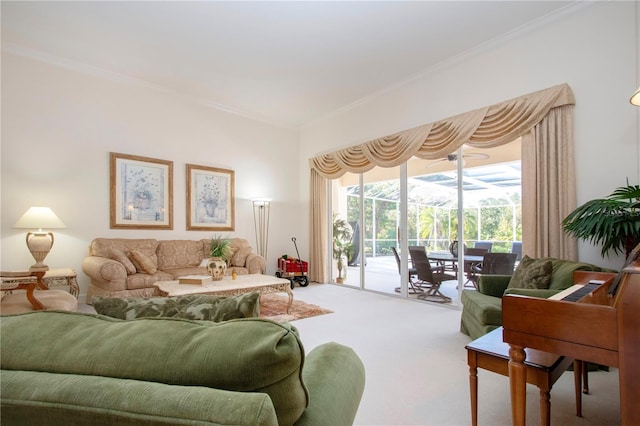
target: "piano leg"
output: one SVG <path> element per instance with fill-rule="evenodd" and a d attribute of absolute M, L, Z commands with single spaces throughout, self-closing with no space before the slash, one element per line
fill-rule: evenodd
<path fill-rule="evenodd" d="M 581 393 L 582 389 L 582 385 L 583 369 L 586 369 L 586 366 L 584 362 L 579 360 L 574 360 L 573 364 L 574 372 L 575 393 L 576 403 L 576 414 L 578 417 L 582 417 L 582 397 Z"/>
<path fill-rule="evenodd" d="M 524 362 L 526 355 L 524 348 L 516 345 L 510 344 L 509 355 L 510 359 L 508 367 L 510 383 L 512 418 L 512 424 L 515 426 L 525 426 L 526 420 L 526 369 Z"/>
<path fill-rule="evenodd" d="M 546 389 L 540 388 L 539 395 L 540 393 L 540 421 L 541 425 L 548 426 L 550 425 L 550 390 Z"/>

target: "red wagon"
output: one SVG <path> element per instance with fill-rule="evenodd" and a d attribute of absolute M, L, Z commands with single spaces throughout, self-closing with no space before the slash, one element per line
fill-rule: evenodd
<path fill-rule="evenodd" d="M 284 256 L 277 259 L 278 263 L 277 270 L 275 275 L 280 278 L 285 278 L 290 280 L 292 290 L 294 287 L 294 283 L 297 282 L 301 287 L 305 287 L 309 284 L 308 275 L 308 262 L 299 259 L 299 254 L 296 243 L 295 236 L 292 239 L 298 255 L 297 259 Z"/>

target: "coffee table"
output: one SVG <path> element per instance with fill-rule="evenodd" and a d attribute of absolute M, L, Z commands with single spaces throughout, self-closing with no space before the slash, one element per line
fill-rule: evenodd
<path fill-rule="evenodd" d="M 229 276 L 224 276 L 222 280 L 209 282 L 202 285 L 186 284 L 180 284 L 178 280 L 172 281 L 158 281 L 153 285 L 158 288 L 160 295 L 168 297 L 195 294 L 210 294 L 224 296 L 230 296 L 242 294 L 249 292 L 256 291 L 262 294 L 277 292 L 284 292 L 288 295 L 289 299 L 286 311 L 288 314 L 293 301 L 293 293 L 291 290 L 291 284 L 289 280 L 267 275 L 257 274 L 248 274 L 244 275 L 237 275 L 236 280 Z"/>

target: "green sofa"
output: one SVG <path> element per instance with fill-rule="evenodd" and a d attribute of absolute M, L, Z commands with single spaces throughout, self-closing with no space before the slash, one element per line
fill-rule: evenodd
<path fill-rule="evenodd" d="M 0 348 L 1 420 L 2 426 L 35 424 L 42 425 L 294 425 L 347 425 L 353 423 L 364 388 L 365 374 L 362 362 L 350 348 L 336 343 L 320 345 L 305 355 L 296 327 L 257 318 L 236 319 L 219 323 L 171 318 L 146 318 L 126 321 L 99 315 L 67 312 L 43 311 L 4 317 L 0 320 L 2 343 Z"/>
<path fill-rule="evenodd" d="M 573 285 L 573 272 L 578 271 L 603 271 L 600 267 L 586 263 L 550 258 L 531 259 L 524 257 L 513 276 L 520 275 L 518 268 L 522 269 L 528 261 L 534 261 L 538 265 L 549 262 L 551 267 L 545 271 L 548 275 L 544 285 L 538 285 L 545 288 L 525 288 L 530 286 L 525 282 L 524 287 L 513 287 L 512 276 L 502 275 L 488 275 L 480 276 L 477 282 L 477 290 L 466 289 L 462 291 L 461 300 L 463 306 L 460 331 L 468 335 L 474 340 L 495 329 L 502 325 L 502 295 L 507 294 L 517 294 L 538 297 L 547 298 Z"/>

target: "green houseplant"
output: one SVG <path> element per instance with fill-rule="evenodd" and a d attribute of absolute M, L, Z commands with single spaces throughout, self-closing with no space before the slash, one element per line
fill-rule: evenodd
<path fill-rule="evenodd" d="M 230 240 L 227 238 L 223 238 L 222 236 L 216 235 L 211 239 L 210 244 L 210 256 L 215 258 L 219 258 L 224 261 L 228 262 L 232 256 L 233 252 L 230 246 Z"/>
<path fill-rule="evenodd" d="M 338 270 L 338 275 L 336 278 L 336 282 L 340 284 L 344 283 L 344 277 L 343 272 L 345 259 L 349 254 L 352 248 L 351 237 L 352 239 L 352 229 L 346 220 L 334 217 L 333 228 L 333 258 L 337 261 L 336 265 Z"/>
<path fill-rule="evenodd" d="M 596 245 L 602 245 L 601 253 L 603 257 L 612 251 L 616 254 L 623 253 L 628 256 L 631 251 L 640 241 L 640 186 L 627 184 L 627 186 L 617 188 L 614 192 L 605 198 L 592 200 L 577 208 L 563 220 L 563 227 L 568 234 Z"/>

